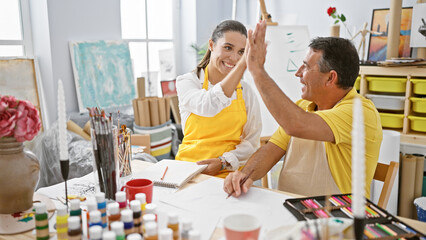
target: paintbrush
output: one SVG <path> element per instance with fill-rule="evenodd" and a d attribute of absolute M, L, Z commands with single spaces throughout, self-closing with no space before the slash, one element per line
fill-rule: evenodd
<path fill-rule="evenodd" d="M 243 178 L 240 183 L 240 187 L 241 189 L 243 185 L 248 179 L 254 171 L 254 169 L 250 171 L 250 173 Z M 236 191 L 231 191 L 233 192 L 229 193 L 226 199 L 227 199 Z"/>

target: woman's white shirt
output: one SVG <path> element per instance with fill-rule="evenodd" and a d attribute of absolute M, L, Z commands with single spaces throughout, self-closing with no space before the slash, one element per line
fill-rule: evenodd
<path fill-rule="evenodd" d="M 220 83 L 213 85 L 209 82 L 208 91 L 202 88 L 204 80 L 204 71 L 200 71 L 200 77 L 199 79 L 194 71 L 177 77 L 176 83 L 182 127 L 185 132 L 185 125 L 187 120 L 191 113 L 201 116 L 208 117 L 213 117 L 231 104 L 236 97 L 236 91 L 229 99 L 224 93 Z M 247 82 L 241 81 L 243 94 L 247 115 L 247 121 L 244 126 L 241 138 L 241 142 L 237 145 L 235 149 L 229 152 L 225 152 L 222 156 L 232 166 L 232 170 L 236 170 L 239 166 L 243 165 L 260 146 L 260 137 L 262 126 L 260 112 L 260 107 L 256 96 L 253 90 Z"/>

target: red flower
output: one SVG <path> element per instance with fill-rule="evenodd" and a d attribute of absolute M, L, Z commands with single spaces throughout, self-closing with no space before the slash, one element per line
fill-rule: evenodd
<path fill-rule="evenodd" d="M 344 14 L 337 14 L 336 9 L 335 7 L 329 7 L 327 10 L 327 14 L 334 19 L 335 19 L 334 25 L 335 24 L 337 24 L 340 20 L 343 24 L 346 20 L 346 16 L 345 18 Z"/>
<path fill-rule="evenodd" d="M 41 127 L 41 123 L 38 110 L 29 102 L 24 100 L 17 100 L 12 96 L 1 96 L 0 101 L 0 137 L 14 137 L 17 141 L 22 142 L 28 140 L 32 140 L 37 134 Z"/>
<path fill-rule="evenodd" d="M 329 7 L 327 11 L 327 13 L 330 17 L 331 15 L 332 14 L 336 12 L 336 8 L 334 7 Z"/>

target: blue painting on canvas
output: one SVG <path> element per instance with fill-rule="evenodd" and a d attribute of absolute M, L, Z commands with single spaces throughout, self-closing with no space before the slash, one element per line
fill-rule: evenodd
<path fill-rule="evenodd" d="M 124 41 L 101 41 L 70 42 L 70 49 L 74 75 L 76 85 L 79 108 L 80 112 L 84 112 L 87 107 L 96 107 L 105 108 L 122 106 L 131 104 L 132 99 L 136 96 L 132 65 L 128 43 Z"/>

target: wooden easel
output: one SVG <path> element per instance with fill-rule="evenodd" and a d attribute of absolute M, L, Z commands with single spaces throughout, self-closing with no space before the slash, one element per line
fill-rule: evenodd
<path fill-rule="evenodd" d="M 272 22 L 271 15 L 267 12 L 264 0 L 259 0 L 260 4 L 261 12 L 261 19 L 263 20 L 267 19 L 266 20 L 267 25 L 278 25 L 278 23 L 276 22 Z"/>

